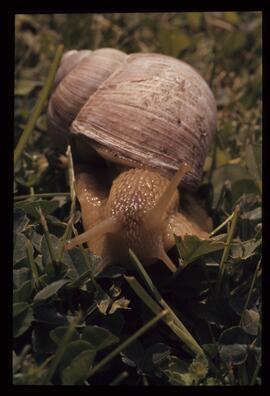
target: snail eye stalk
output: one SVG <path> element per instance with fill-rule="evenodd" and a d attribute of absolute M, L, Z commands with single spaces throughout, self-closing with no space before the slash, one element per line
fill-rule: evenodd
<path fill-rule="evenodd" d="M 163 219 L 164 215 L 170 204 L 172 198 L 182 180 L 183 176 L 193 168 L 187 163 L 183 163 L 173 177 L 156 205 L 145 218 L 145 225 L 146 229 L 150 230 L 155 228 L 162 224 Z"/>
<path fill-rule="evenodd" d="M 114 233 L 118 231 L 119 231 L 119 227 L 113 218 L 109 218 L 99 223 L 90 229 L 70 240 L 66 243 L 65 248 L 66 250 L 70 250 L 76 246 L 89 241 L 90 238 L 94 237 L 98 237 L 106 234 L 107 233 Z"/>

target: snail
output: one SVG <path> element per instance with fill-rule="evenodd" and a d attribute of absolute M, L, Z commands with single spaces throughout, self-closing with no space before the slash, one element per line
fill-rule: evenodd
<path fill-rule="evenodd" d="M 70 138 L 74 140 L 79 158 L 75 163 L 76 193 L 81 207 L 82 219 L 85 231 L 68 242 L 66 248 L 70 249 L 87 241 L 90 251 L 110 262 L 118 262 L 127 266 L 129 261 L 128 248 L 132 249 L 146 267 L 159 259 L 173 272 L 178 270 L 166 252 L 175 245 L 174 235 L 195 235 L 202 239 L 208 238 L 211 227 L 211 220 L 192 194 L 198 187 L 201 180 L 205 158 L 213 140 L 216 122 L 216 104 L 213 94 L 204 79 L 189 65 L 179 60 L 162 54 L 146 53 L 136 53 L 128 55 L 116 49 L 105 48 L 92 51 L 84 50 L 67 52 L 63 57 L 55 79 L 54 89 L 48 105 L 48 130 L 54 140 L 63 147 Z M 115 164 L 114 173 L 110 173 L 107 163 Z M 180 196 L 178 189 L 181 182 L 182 203 L 179 207 Z"/>

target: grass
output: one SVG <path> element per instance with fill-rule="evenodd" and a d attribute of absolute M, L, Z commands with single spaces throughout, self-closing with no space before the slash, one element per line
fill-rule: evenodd
<path fill-rule="evenodd" d="M 59 45 L 56 51 L 55 57 L 50 68 L 47 80 L 41 92 L 35 108 L 31 114 L 24 130 L 21 136 L 19 141 L 16 146 L 14 153 L 14 165 L 15 167 L 31 135 L 34 129 L 36 123 L 42 111 L 49 94 L 54 81 L 55 75 L 61 59 L 64 47 L 63 45 Z"/>
<path fill-rule="evenodd" d="M 261 385 L 261 150 L 262 136 L 261 114 L 262 110 L 261 89 L 261 14 L 257 12 L 227 12 L 195 13 L 58 15 L 16 15 L 15 80 L 14 220 L 13 291 L 13 384 L 86 385 L 135 385 L 208 386 Z M 217 101 L 218 112 L 216 141 L 205 162 L 203 179 L 198 194 L 212 216 L 214 227 L 210 241 L 202 241 L 192 236 L 176 240 L 176 246 L 168 253 L 175 264 L 183 263 L 173 276 L 159 262 L 147 270 L 131 250 L 133 271 L 115 265 L 104 269 L 101 261 L 81 246 L 65 252 L 64 247 L 67 240 L 82 229 L 80 211 L 75 195 L 72 152 L 69 147 L 65 155 L 52 146 L 46 130 L 46 103 L 63 48 L 62 43 L 65 49 L 112 47 L 128 52 L 161 52 L 183 60 L 194 66 L 210 84 Z"/>

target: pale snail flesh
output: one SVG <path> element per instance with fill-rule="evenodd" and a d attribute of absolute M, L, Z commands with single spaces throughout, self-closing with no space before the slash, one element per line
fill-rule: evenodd
<path fill-rule="evenodd" d="M 111 188 L 104 184 L 103 177 L 96 168 L 90 166 L 86 171 L 76 166 L 76 189 L 81 208 L 85 232 L 72 240 L 67 245 L 68 249 L 87 241 L 91 251 L 97 255 L 126 265 L 128 261 L 128 248 L 132 249 L 146 266 L 159 259 L 173 272 L 177 269 L 166 253 L 175 243 L 174 235 L 194 234 L 203 239 L 208 237 L 211 226 L 211 220 L 200 206 L 192 200 L 192 211 L 179 210 L 179 193 L 177 189 L 180 183 L 186 189 L 194 190 L 200 182 L 204 160 L 212 141 L 216 122 L 216 105 L 212 92 L 201 76 L 190 66 L 176 59 L 160 54 L 137 54 L 127 55 L 117 50 L 116 60 L 106 62 L 114 65 L 110 74 L 103 81 L 91 88 L 86 82 L 87 72 L 80 83 L 88 87 L 83 90 L 84 101 L 87 96 L 86 90 L 90 92 L 85 104 L 76 98 L 75 102 L 76 112 L 71 105 L 74 101 L 63 98 L 66 89 L 70 97 L 72 89 L 63 87 L 73 79 L 78 81 L 79 69 L 85 70 L 88 58 L 101 49 L 88 54 L 84 53 L 81 59 L 67 71 L 61 64 L 64 76 L 62 80 L 56 75 L 56 87 L 49 104 L 49 126 L 55 131 L 62 122 L 61 132 L 69 130 L 73 136 L 79 137 L 106 160 L 136 167 L 124 171 L 113 181 Z M 75 52 L 65 58 L 75 58 Z M 89 73 L 94 73 L 90 66 Z"/>

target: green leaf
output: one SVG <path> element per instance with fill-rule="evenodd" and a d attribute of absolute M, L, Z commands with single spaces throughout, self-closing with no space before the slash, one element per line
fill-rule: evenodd
<path fill-rule="evenodd" d="M 50 337 L 55 343 L 59 345 L 61 342 L 68 328 L 68 326 L 60 326 L 50 331 Z M 75 330 L 77 329 L 73 329 L 72 333 L 70 337 L 70 341 L 75 341 L 80 339 L 79 333 Z"/>
<path fill-rule="evenodd" d="M 102 290 L 97 290 L 95 294 L 95 299 L 97 306 L 98 310 L 103 314 L 106 315 L 107 313 L 108 308 L 110 305 L 112 300 L 110 296 L 106 293 L 101 291 Z"/>
<path fill-rule="evenodd" d="M 248 168 L 249 172 L 251 176 L 256 182 L 261 192 L 262 188 L 262 145 L 260 144 L 250 144 L 246 146 L 245 156 L 246 164 Z"/>
<path fill-rule="evenodd" d="M 32 281 L 30 280 L 28 280 L 21 285 L 21 287 L 13 291 L 13 302 L 27 302 L 29 299 L 31 295 L 33 289 L 32 286 Z"/>
<path fill-rule="evenodd" d="M 145 350 L 139 340 L 134 340 L 136 341 L 131 344 L 120 354 L 123 362 L 129 366 L 132 367 L 136 367 L 137 365 L 137 368 L 142 369 L 143 367 L 143 363 L 145 355 Z"/>
<path fill-rule="evenodd" d="M 212 377 L 208 377 L 206 380 L 206 386 L 222 386 L 222 384 L 220 380 L 216 378 Z"/>
<path fill-rule="evenodd" d="M 240 365 L 244 363 L 248 357 L 247 346 L 245 345 L 234 343 L 236 344 L 227 345 L 223 345 L 219 346 L 219 354 L 222 361 L 228 365 Z"/>
<path fill-rule="evenodd" d="M 41 245 L 42 235 L 35 231 L 34 228 L 32 228 L 28 230 L 28 234 L 27 235 L 33 246 L 40 254 L 41 252 Z"/>
<path fill-rule="evenodd" d="M 97 326 L 86 326 L 83 331 L 82 334 L 82 339 L 89 342 L 96 351 L 98 351 L 108 347 L 118 342 L 119 342 L 119 338 L 117 337 L 108 330 L 104 328 Z"/>
<path fill-rule="evenodd" d="M 216 344 L 203 344 L 202 346 L 203 348 L 206 352 L 212 359 L 216 356 L 218 352 L 218 348 Z"/>
<path fill-rule="evenodd" d="M 142 368 L 144 372 L 149 372 L 154 369 L 159 367 L 165 366 L 163 365 L 167 363 L 167 361 L 170 356 L 171 352 L 171 348 L 167 345 L 163 343 L 157 343 L 152 345 L 148 348 L 141 354 L 142 360 Z"/>
<path fill-rule="evenodd" d="M 13 374 L 17 372 L 20 368 L 21 364 L 21 360 L 16 354 L 14 350 L 12 352 L 12 368 Z"/>
<path fill-rule="evenodd" d="M 236 312 L 238 316 L 241 316 L 243 309 L 244 309 L 247 297 L 246 295 L 234 295 L 229 297 L 228 301 L 232 309 Z M 252 308 L 256 303 L 256 301 L 258 297 L 258 293 L 255 289 L 253 293 L 252 291 L 250 298 L 249 299 L 249 303 L 247 308 Z M 243 284 L 246 286 L 250 285 L 249 281 L 245 281 Z"/>
<path fill-rule="evenodd" d="M 49 326 L 44 323 L 35 323 L 32 334 L 32 342 L 33 350 L 37 355 L 46 354 L 50 354 L 55 353 L 57 349 L 57 345 L 53 342 L 49 336 L 49 333 L 51 329 L 51 326 Z M 35 320 L 36 322 L 36 318 L 35 316 Z"/>
<path fill-rule="evenodd" d="M 237 30 L 229 33 L 224 37 L 223 46 L 224 51 L 226 55 L 231 56 L 244 47 L 246 43 L 247 37 L 245 33 L 245 32 Z"/>
<path fill-rule="evenodd" d="M 203 16 L 202 17 L 202 13 L 198 12 L 187 12 L 186 15 L 188 22 L 192 29 L 197 30 L 200 28 Z"/>
<path fill-rule="evenodd" d="M 23 302 L 13 303 L 13 336 L 16 338 L 21 336 L 30 326 L 33 320 L 33 313 L 31 308 L 27 303 Z"/>
<path fill-rule="evenodd" d="M 50 267 L 49 266 L 52 262 L 52 260 L 47 241 L 46 240 L 45 235 L 44 235 L 41 241 L 41 246 L 42 262 L 47 271 Z M 49 234 L 50 239 L 52 244 L 52 248 L 54 255 L 55 258 L 57 258 L 60 250 L 62 246 L 62 244 L 61 240 L 54 235 L 53 234 Z M 69 254 L 66 250 L 62 256 L 61 263 L 63 263 L 66 267 L 74 269 L 73 268 L 73 264 Z M 59 271 L 61 266 L 58 262 L 59 269 Z M 63 271 L 65 268 L 64 266 Z"/>
<path fill-rule="evenodd" d="M 20 79 L 22 80 L 17 80 L 15 83 L 15 92 L 14 90 L 15 96 L 28 96 L 36 87 L 40 87 L 43 85 L 42 82 L 33 80 L 26 80 Z"/>
<path fill-rule="evenodd" d="M 47 133 L 47 118 L 46 114 L 42 114 L 44 115 L 41 115 L 38 119 L 36 124 L 37 128 L 41 130 L 43 132 Z"/>
<path fill-rule="evenodd" d="M 69 253 L 70 260 L 68 261 L 69 267 L 69 271 L 68 273 L 71 278 L 75 280 L 76 279 L 80 277 L 80 275 L 84 274 L 85 272 L 89 271 L 89 267 L 86 264 L 85 260 L 84 255 L 80 248 L 76 247 L 67 252 Z"/>
<path fill-rule="evenodd" d="M 243 314 L 241 325 L 244 331 L 249 334 L 255 336 L 258 334 L 259 324 L 260 319 L 260 315 L 258 311 L 254 309 L 246 309 Z"/>
<path fill-rule="evenodd" d="M 218 343 L 221 344 L 227 345 L 234 344 L 249 344 L 250 342 L 250 338 L 240 326 L 235 326 L 230 328 L 223 331 L 218 340 Z"/>
<path fill-rule="evenodd" d="M 91 350 L 87 350 L 82 352 L 72 360 L 72 361 L 62 372 L 61 377 L 63 385 L 83 385 L 89 374 L 89 371 L 92 366 L 95 356 L 95 352 Z"/>
<path fill-rule="evenodd" d="M 231 185 L 232 199 L 233 206 L 243 194 L 258 194 L 259 192 L 258 186 L 256 184 L 254 180 L 248 179 L 250 180 L 245 179 L 243 180 L 239 180 L 235 182 Z"/>
<path fill-rule="evenodd" d="M 44 215 L 45 216 L 49 214 L 54 212 L 59 205 L 59 202 L 56 200 L 39 200 L 31 201 L 26 200 L 26 201 L 15 202 L 15 207 L 18 208 L 22 209 L 26 214 L 32 217 L 37 220 L 39 219 L 39 213 L 38 208 L 40 207 L 41 208 Z"/>
<path fill-rule="evenodd" d="M 236 185 L 234 188 L 234 198 L 239 195 L 239 191 L 241 187 L 241 195 L 250 191 L 253 192 L 256 187 L 247 169 L 238 165 L 232 164 L 228 164 L 218 168 L 214 170 L 212 177 L 212 182 L 214 189 L 213 202 L 213 206 L 216 206 L 219 198 L 220 194 L 225 182 L 229 181 L 232 187 L 235 182 L 241 182 L 240 187 Z M 247 180 L 248 182 L 244 184 Z"/>
<path fill-rule="evenodd" d="M 17 234 L 18 234 L 24 231 L 26 227 L 29 223 L 29 220 L 23 210 L 18 208 L 14 208 L 13 227 L 13 232 Z"/>
<path fill-rule="evenodd" d="M 218 148 L 217 147 L 216 154 L 216 168 L 218 168 L 227 164 L 231 160 L 231 156 L 230 155 L 226 150 L 222 150 Z"/>
<path fill-rule="evenodd" d="M 194 384 L 194 378 L 192 374 L 188 372 L 188 365 L 183 361 L 172 355 L 171 360 L 166 368 L 162 368 L 161 370 L 168 378 L 169 382 L 171 385 L 180 386 L 189 386 Z"/>
<path fill-rule="evenodd" d="M 104 316 L 103 315 L 100 325 L 101 326 L 107 329 L 113 333 L 114 334 L 120 337 L 122 335 L 122 331 L 125 325 L 125 320 L 122 311 L 118 310 L 113 314 Z"/>
<path fill-rule="evenodd" d="M 243 213 L 239 216 L 243 219 L 248 219 L 250 221 L 260 221 L 262 218 L 262 208 L 260 207 L 258 207 L 254 209 Z"/>
<path fill-rule="evenodd" d="M 34 309 L 35 317 L 36 321 L 43 323 L 47 325 L 60 326 L 64 326 L 68 324 L 69 323 L 66 317 L 57 312 L 56 309 L 46 304 L 36 304 L 34 305 Z"/>
<path fill-rule="evenodd" d="M 13 283 L 15 287 L 15 288 L 19 289 L 25 282 L 31 279 L 31 274 L 29 269 L 25 267 L 17 269 L 15 269 L 13 271 Z"/>
<path fill-rule="evenodd" d="M 218 341 L 219 345 L 218 349 L 221 360 L 227 364 L 240 365 L 246 361 L 248 354 L 247 349 L 250 342 L 250 338 L 240 326 L 236 326 L 225 330 L 220 336 Z"/>
<path fill-rule="evenodd" d="M 224 327 L 225 326 L 229 326 L 232 320 L 237 320 L 238 318 L 234 312 L 232 308 L 228 303 L 228 299 L 224 297 L 219 298 L 221 299 L 215 300 L 209 300 L 206 302 L 200 303 L 196 306 L 194 308 L 197 316 L 203 320 L 216 325 Z M 222 309 L 219 308 L 222 307 Z"/>
<path fill-rule="evenodd" d="M 231 255 L 233 259 L 240 260 L 245 260 L 255 255 L 256 254 L 256 250 L 261 244 L 261 239 L 259 240 L 252 239 L 250 240 L 231 245 Z"/>
<path fill-rule="evenodd" d="M 65 279 L 61 279 L 50 284 L 44 288 L 39 292 L 38 292 L 34 298 L 34 301 L 37 302 L 43 301 L 48 299 L 53 296 L 65 285 L 70 282 L 69 280 Z"/>
<path fill-rule="evenodd" d="M 131 301 L 125 298 L 126 297 L 121 297 L 121 298 L 114 301 L 109 311 L 109 314 L 113 314 L 116 310 L 121 309 L 131 309 L 128 306 L 130 302 Z"/>
<path fill-rule="evenodd" d="M 200 257 L 205 255 L 219 250 L 224 249 L 224 242 L 217 240 L 213 238 L 208 240 L 201 240 L 196 236 L 187 235 L 183 237 L 175 237 L 176 241 L 176 245 L 180 256 L 184 261 L 183 266 L 187 265 Z"/>
<path fill-rule="evenodd" d="M 239 17 L 237 13 L 238 12 L 224 12 L 224 14 L 223 14 L 225 19 L 230 23 L 236 25 L 238 22 L 239 24 Z"/>
<path fill-rule="evenodd" d="M 204 379 L 208 372 L 208 362 L 206 358 L 202 356 L 196 356 L 195 360 L 194 358 L 189 368 L 189 371 L 193 376 L 195 380 L 195 384 L 197 384 L 200 380 Z"/>
<path fill-rule="evenodd" d="M 15 235 L 15 239 L 13 253 L 13 264 L 15 264 L 21 260 L 27 257 L 26 250 L 26 244 L 28 240 L 25 236 L 24 234 L 20 233 Z"/>
<path fill-rule="evenodd" d="M 178 29 L 171 29 L 173 28 L 168 29 L 163 27 L 160 27 L 158 31 L 158 36 L 159 42 L 163 50 L 163 52 L 167 54 L 172 56 L 177 57 L 179 53 L 183 50 L 187 48 L 191 45 L 191 39 L 186 33 L 181 31 Z"/>
<path fill-rule="evenodd" d="M 91 350 L 91 351 L 94 355 L 96 351 L 92 348 L 92 345 L 88 342 L 84 340 L 74 340 L 76 341 L 71 341 L 67 346 L 63 354 L 59 363 L 59 371 L 62 372 L 65 368 L 71 364 L 71 363 L 81 352 Z"/>
<path fill-rule="evenodd" d="M 109 278 L 113 279 L 121 277 L 126 271 L 126 269 L 122 267 L 112 265 L 107 267 L 99 274 L 98 273 L 98 278 Z"/>

